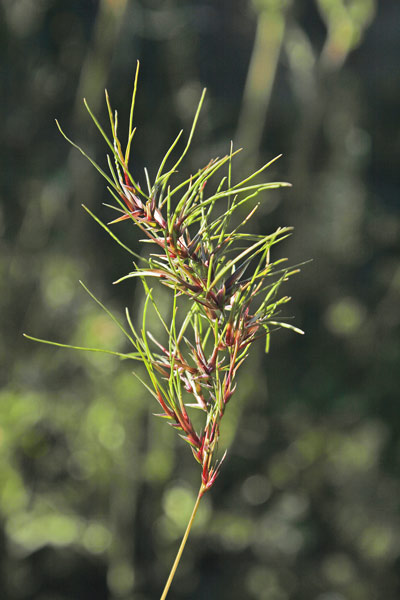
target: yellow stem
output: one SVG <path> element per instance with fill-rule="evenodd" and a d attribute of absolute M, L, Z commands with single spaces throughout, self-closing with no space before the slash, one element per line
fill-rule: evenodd
<path fill-rule="evenodd" d="M 168 592 L 181 558 L 187 540 L 199 505 L 202 496 L 205 490 L 202 483 L 193 510 L 183 537 L 178 551 L 167 581 L 166 583 L 160 600 L 164 600 L 167 596 Z"/>

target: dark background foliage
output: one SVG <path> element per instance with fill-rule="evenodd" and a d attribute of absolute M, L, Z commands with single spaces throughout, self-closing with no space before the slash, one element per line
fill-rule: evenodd
<path fill-rule="evenodd" d="M 170 596 L 177 599 L 354 600 L 397 599 L 400 595 L 400 482 L 399 323 L 400 319 L 399 206 L 400 118 L 399 106 L 400 6 L 397 0 L 246 0 L 185 2 L 178 0 L 0 0 L 2 111 L 0 241 L 1 296 L 0 489 L 0 597 L 5 600 L 147 600 L 159 596 L 197 492 L 199 472 L 184 443 L 151 414 L 155 405 L 119 359 L 39 346 L 22 338 L 22 331 L 53 340 L 117 349 L 124 346 L 117 330 L 77 284 L 80 279 L 121 316 L 126 304 L 139 313 L 143 299 L 130 283 L 110 285 L 130 269 L 130 260 L 81 209 L 82 201 L 104 220 L 110 219 L 104 181 L 58 133 L 53 120 L 58 118 L 67 132 L 104 165 L 105 148 L 81 103 L 83 95 L 105 121 L 104 86 L 121 114 L 121 132 L 126 123 L 136 59 L 141 60 L 133 170 L 140 180 L 146 165 L 152 174 L 179 128 L 187 130 L 203 86 L 209 90 L 186 168 L 187 172 L 228 151 L 230 139 L 245 149 L 236 165 L 236 179 L 281 152 L 285 155 L 265 176 L 293 182 L 293 189 L 266 193 L 256 231 L 269 232 L 280 225 L 294 225 L 296 234 L 278 250 L 293 263 L 313 259 L 288 286 L 295 323 L 306 331 L 304 338 L 285 331 L 275 333 L 270 354 L 264 357 L 260 346 L 242 372 L 237 393 L 226 414 L 224 434 L 230 453 L 213 491 L 205 497 Z M 138 246 L 138 234 L 125 223 L 118 229 L 134 248 Z"/>

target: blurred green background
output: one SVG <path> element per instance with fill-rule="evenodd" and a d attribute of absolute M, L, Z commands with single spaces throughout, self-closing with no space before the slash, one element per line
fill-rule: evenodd
<path fill-rule="evenodd" d="M 186 169 L 190 171 L 227 152 L 230 140 L 245 148 L 235 170 L 236 179 L 280 153 L 284 155 L 265 177 L 293 182 L 293 189 L 267 192 L 257 225 L 258 233 L 293 224 L 296 234 L 277 250 L 293 264 L 313 258 L 284 290 L 294 298 L 287 311 L 306 332 L 304 338 L 283 330 L 274 334 L 270 356 L 255 348 L 225 418 L 225 438 L 231 448 L 214 490 L 205 497 L 172 589 L 170 599 L 351 600 L 397 600 L 400 596 L 400 336 L 399 186 L 400 142 L 400 3 L 396 0 L 168 0 L 0 0 L 1 54 L 1 141 L 0 269 L 1 273 L 0 510 L 0 599 L 7 600 L 148 600 L 159 597 L 198 489 L 199 471 L 185 444 L 163 422 L 152 417 L 156 405 L 131 374 L 130 366 L 118 359 L 43 346 L 23 339 L 22 332 L 63 342 L 117 349 L 124 347 L 119 332 L 77 283 L 80 278 L 120 316 L 127 304 L 139 313 L 142 299 L 130 282 L 113 287 L 110 283 L 130 270 L 131 261 L 80 207 L 82 201 L 104 220 L 110 220 L 104 181 L 58 133 L 53 120 L 58 117 L 66 132 L 104 165 L 106 149 L 82 105 L 84 95 L 105 123 L 104 90 L 106 86 L 126 125 L 136 59 L 141 61 L 133 161 L 135 176 L 143 182 L 143 166 L 153 173 L 177 131 L 188 128 L 203 86 L 209 90 Z M 134 248 L 138 247 L 138 234 L 126 222 L 117 229 Z"/>

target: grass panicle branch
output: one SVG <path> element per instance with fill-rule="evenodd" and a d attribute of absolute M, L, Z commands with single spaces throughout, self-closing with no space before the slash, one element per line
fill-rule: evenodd
<path fill-rule="evenodd" d="M 238 371 L 248 356 L 252 343 L 261 338 L 265 338 L 265 349 L 269 350 L 271 332 L 280 326 L 302 333 L 299 329 L 281 320 L 279 310 L 290 298 L 279 295 L 281 287 L 298 269 L 282 268 L 283 259 L 271 261 L 272 248 L 291 235 L 291 227 L 280 228 L 268 235 L 257 235 L 243 230 L 257 211 L 259 203 L 254 205 L 254 199 L 270 190 L 290 185 L 284 182 L 258 183 L 258 178 L 279 156 L 273 159 L 237 183 L 233 183 L 233 162 L 239 150 L 233 150 L 232 143 L 228 155 L 210 161 L 185 180 L 176 182 L 177 170 L 190 148 L 204 100 L 205 90 L 201 96 L 187 141 L 178 157 L 168 166 L 182 136 L 180 131 L 162 160 L 153 182 L 145 170 L 146 192 L 142 188 L 138 179 L 128 168 L 128 162 L 132 160 L 133 120 L 139 65 L 135 77 L 125 150 L 118 136 L 118 112 L 113 110 L 107 91 L 106 98 L 111 131 L 108 135 L 85 101 L 85 106 L 111 151 L 108 161 L 110 176 L 59 128 L 63 136 L 88 159 L 106 180 L 115 204 L 108 205 L 118 214 L 106 225 L 85 206 L 85 210 L 114 240 L 134 257 L 133 269 L 119 278 L 115 284 L 137 278 L 141 280 L 146 298 L 141 323 L 134 323 L 126 308 L 127 330 L 85 286 L 86 290 L 122 331 L 133 349 L 126 353 L 47 342 L 60 346 L 95 352 L 108 352 L 123 358 L 142 362 L 147 372 L 147 381 L 136 375 L 155 399 L 162 411 L 157 415 L 169 423 L 189 446 L 200 468 L 201 486 L 194 510 L 162 597 L 166 597 L 201 497 L 213 486 L 226 454 L 217 458 L 221 424 L 227 406 L 235 392 Z M 147 258 L 140 256 L 119 239 L 114 231 L 124 220 L 140 229 L 143 243 L 150 244 L 151 250 Z M 173 307 L 169 318 L 165 318 L 148 283 L 149 277 L 171 290 Z M 158 339 L 148 329 L 150 309 L 160 321 L 167 340 Z M 232 219 L 245 205 L 250 205 L 240 225 L 231 226 Z M 193 411 L 203 414 L 202 426 Z"/>

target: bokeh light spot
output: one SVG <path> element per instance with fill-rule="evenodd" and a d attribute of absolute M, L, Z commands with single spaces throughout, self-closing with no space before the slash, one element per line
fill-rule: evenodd
<path fill-rule="evenodd" d="M 325 324 L 328 330 L 337 335 L 346 337 L 353 334 L 361 327 L 366 315 L 366 308 L 357 300 L 355 298 L 347 297 L 339 300 L 329 306 L 325 316 Z"/>
<path fill-rule="evenodd" d="M 84 546 L 90 553 L 95 554 L 100 554 L 107 550 L 110 545 L 112 538 L 110 531 L 103 525 L 99 523 L 90 523 L 84 532 L 82 541 Z"/>
<path fill-rule="evenodd" d="M 254 475 L 247 478 L 244 482 L 242 486 L 242 494 L 244 498 L 249 504 L 254 506 L 262 504 L 267 501 L 270 496 L 271 492 L 271 487 L 269 483 L 267 478 L 261 475 Z"/>
<path fill-rule="evenodd" d="M 108 571 L 107 578 L 108 586 L 111 592 L 117 596 L 124 596 L 132 591 L 134 583 L 134 571 L 131 565 L 127 562 L 122 561 L 115 564 L 111 565 Z"/>

